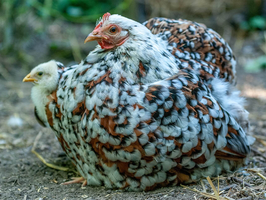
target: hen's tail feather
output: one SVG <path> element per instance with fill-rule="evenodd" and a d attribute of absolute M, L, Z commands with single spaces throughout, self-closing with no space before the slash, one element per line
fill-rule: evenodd
<path fill-rule="evenodd" d="M 236 90 L 234 86 L 230 85 L 229 83 L 217 78 L 211 78 L 209 81 L 209 85 L 211 89 L 212 94 L 222 107 L 231 114 L 240 125 L 246 133 L 249 131 L 249 126 L 250 126 L 248 117 L 249 113 L 244 107 L 246 103 L 245 98 L 240 96 L 240 91 Z"/>

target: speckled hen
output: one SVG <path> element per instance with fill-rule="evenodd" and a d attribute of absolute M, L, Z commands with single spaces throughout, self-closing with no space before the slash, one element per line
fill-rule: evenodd
<path fill-rule="evenodd" d="M 229 172 L 243 165 L 245 159 L 250 150 L 252 139 L 247 137 L 244 131 L 232 114 L 227 108 L 230 102 L 221 104 L 213 95 L 210 89 L 200 77 L 196 70 L 190 69 L 178 69 L 183 62 L 172 55 L 167 49 L 168 43 L 152 33 L 144 26 L 134 21 L 118 15 L 111 15 L 107 12 L 91 34 L 86 38 L 85 42 L 97 40 L 99 44 L 79 65 L 74 66 L 70 69 L 65 68 L 60 74 L 57 89 L 50 94 L 49 102 L 45 106 L 45 114 L 39 117 L 53 129 L 63 149 L 76 166 L 79 173 L 91 186 L 104 186 L 108 188 L 118 188 L 133 191 L 151 190 L 157 187 L 192 182 L 206 176 L 216 176 L 225 171 Z M 230 98 L 225 90 L 221 90 L 221 96 Z M 223 82 L 217 81 L 218 87 L 226 87 Z M 236 100 L 232 99 L 230 103 L 239 101 L 236 95 Z M 51 76 L 58 76 L 56 72 Z"/>

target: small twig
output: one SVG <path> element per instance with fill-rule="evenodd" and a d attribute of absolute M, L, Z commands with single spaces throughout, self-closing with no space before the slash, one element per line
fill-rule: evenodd
<path fill-rule="evenodd" d="M 186 189 L 190 190 L 194 192 L 196 192 L 206 197 L 210 198 L 217 199 L 216 196 L 205 192 L 202 192 L 194 188 L 192 189 L 186 186 L 181 184 L 180 186 L 181 186 Z M 225 197 L 220 197 L 220 200 L 228 200 L 231 198 Z"/>
<path fill-rule="evenodd" d="M 266 146 L 266 142 L 262 139 L 258 137 L 255 136 L 255 137 L 257 140 L 258 141 L 265 146 Z"/>
<path fill-rule="evenodd" d="M 264 170 L 261 168 L 250 168 L 246 169 L 247 172 L 251 172 L 256 173 L 261 172 Z"/>
<path fill-rule="evenodd" d="M 262 153 L 256 149 L 252 147 L 251 146 L 251 150 L 258 155 L 264 158 L 265 160 L 266 158 L 263 154 L 264 153 Z"/>
<path fill-rule="evenodd" d="M 192 189 L 186 186 L 181 184 L 182 187 L 186 189 L 190 190 L 194 192 L 196 192 L 204 196 L 211 198 L 217 198 L 215 196 L 204 192 L 202 192 L 194 188 Z"/>
<path fill-rule="evenodd" d="M 201 184 L 203 188 L 203 192 L 206 192 L 206 188 L 202 180 L 201 179 Z"/>
<path fill-rule="evenodd" d="M 249 187 L 253 187 L 251 185 L 236 177 L 232 177 L 233 180 L 242 184 Z"/>
<path fill-rule="evenodd" d="M 220 194 L 219 191 L 219 175 L 218 178 L 218 187 L 217 185 L 218 194 Z"/>
<path fill-rule="evenodd" d="M 36 137 L 33 144 L 32 151 L 35 151 L 36 146 L 38 142 L 42 135 L 42 134 L 41 130 Z"/>
<path fill-rule="evenodd" d="M 226 191 L 232 188 L 237 187 L 237 185 L 236 184 L 232 184 L 232 185 L 227 186 L 220 189 L 220 191 Z"/>
<path fill-rule="evenodd" d="M 220 200 L 219 195 L 219 191 L 217 191 L 211 180 L 209 176 L 206 178 L 210 185 L 211 185 L 212 189 L 214 192 L 215 196 L 217 200 Z"/>
<path fill-rule="evenodd" d="M 264 140 L 260 139 L 258 140 L 265 146 L 266 146 L 266 142 Z"/>
<path fill-rule="evenodd" d="M 39 154 L 35 151 L 36 146 L 38 141 L 41 137 L 42 136 L 42 132 L 38 132 L 40 133 L 37 135 L 33 144 L 33 146 L 31 150 L 31 152 L 35 154 L 45 165 L 51 168 L 63 171 L 69 171 L 69 168 L 57 166 L 50 163 L 47 163 L 45 159 Z"/>
<path fill-rule="evenodd" d="M 257 139 L 266 140 L 266 136 L 260 135 L 252 135 Z"/>
<path fill-rule="evenodd" d="M 260 173 L 258 171 L 257 174 L 258 175 L 263 179 L 266 180 L 266 177 Z"/>
<path fill-rule="evenodd" d="M 259 190 L 257 189 L 262 190 L 263 190 L 264 193 L 265 189 L 265 186 L 266 182 L 263 182 L 263 184 L 256 186 L 255 186 L 250 189 L 255 190 Z"/>
<path fill-rule="evenodd" d="M 247 197 L 245 197 L 238 200 L 252 200 L 254 198 L 251 196 Z"/>

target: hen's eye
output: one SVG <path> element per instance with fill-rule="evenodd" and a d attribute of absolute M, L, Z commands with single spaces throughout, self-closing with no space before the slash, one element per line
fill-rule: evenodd
<path fill-rule="evenodd" d="M 112 33 L 116 33 L 117 32 L 117 28 L 114 26 L 112 27 L 108 30 Z"/>
<path fill-rule="evenodd" d="M 43 74 L 43 72 L 38 72 L 37 74 L 38 76 L 42 76 Z"/>

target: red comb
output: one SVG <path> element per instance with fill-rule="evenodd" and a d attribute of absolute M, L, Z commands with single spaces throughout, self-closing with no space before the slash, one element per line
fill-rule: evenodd
<path fill-rule="evenodd" d="M 106 19 L 107 21 L 110 15 L 111 17 L 111 14 L 107 12 L 107 13 L 104 14 L 102 18 L 102 19 L 95 28 L 94 30 L 98 29 L 101 25 L 102 27 L 102 25 Z"/>
<path fill-rule="evenodd" d="M 109 16 L 111 16 L 111 14 L 107 12 L 107 13 L 104 14 L 102 18 L 103 22 L 106 20 L 108 20 Z"/>

